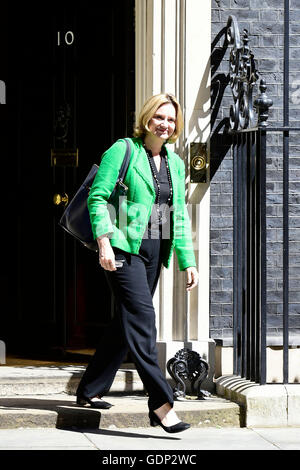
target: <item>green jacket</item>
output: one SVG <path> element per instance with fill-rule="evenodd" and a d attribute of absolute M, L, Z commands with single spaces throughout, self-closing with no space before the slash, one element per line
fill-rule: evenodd
<path fill-rule="evenodd" d="M 127 196 L 121 197 L 119 201 L 111 203 L 109 199 L 115 185 L 126 150 L 125 140 L 118 140 L 103 154 L 102 159 L 88 198 L 88 206 L 94 238 L 101 236 L 107 233 L 110 238 L 111 245 L 133 254 L 138 254 L 139 250 L 148 222 L 156 196 L 150 166 L 141 138 L 131 138 L 132 150 L 130 162 L 124 183 L 128 186 Z M 169 267 L 172 253 L 174 248 L 177 256 L 180 271 L 188 267 L 196 265 L 192 242 L 190 221 L 185 202 L 185 168 L 184 163 L 178 155 L 166 148 L 173 189 L 173 200 L 172 205 L 170 239 L 166 240 L 162 262 L 165 267 Z"/>

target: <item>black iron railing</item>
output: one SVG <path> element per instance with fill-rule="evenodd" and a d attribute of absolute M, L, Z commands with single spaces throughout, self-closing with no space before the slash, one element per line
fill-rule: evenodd
<path fill-rule="evenodd" d="M 258 76 L 253 55 L 249 48 L 249 39 L 246 29 L 241 36 L 235 16 L 229 16 L 227 27 L 227 37 L 230 48 L 230 81 L 234 102 L 230 110 L 230 133 L 232 137 L 233 163 L 233 212 L 234 240 L 233 293 L 233 320 L 234 374 L 264 385 L 267 380 L 267 249 L 266 177 L 267 137 L 274 132 L 282 134 L 282 148 L 283 182 L 282 203 L 283 208 L 282 225 L 283 237 L 282 246 L 283 252 L 282 275 L 282 303 L 283 307 L 282 322 L 283 365 L 283 383 L 289 383 L 289 136 L 292 131 L 299 131 L 300 128 L 289 126 L 289 113 L 288 109 L 289 95 L 289 48 L 289 21 L 288 2 L 285 0 L 284 37 L 284 74 L 283 127 L 267 127 L 268 111 L 272 103 L 266 93 L 266 84 L 264 80 L 260 80 L 258 97 L 254 99 L 252 95 Z"/>

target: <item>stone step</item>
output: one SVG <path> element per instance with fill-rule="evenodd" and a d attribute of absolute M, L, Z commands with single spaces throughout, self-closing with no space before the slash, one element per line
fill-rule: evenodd
<path fill-rule="evenodd" d="M 69 364 L 61 364 L 53 363 L 53 365 L 41 366 L 0 366 L 0 397 L 18 395 L 51 394 L 64 393 L 75 394 L 79 382 L 87 365 Z M 143 384 L 133 364 L 125 364 L 117 373 L 115 379 L 111 388 L 111 392 L 124 392 L 128 393 L 140 391 L 143 391 Z"/>
<path fill-rule="evenodd" d="M 48 394 L 36 394 L 23 396 L 17 395 L 0 397 L 0 429 L 17 428 L 92 428 L 97 429 L 102 428 L 149 427 L 147 402 L 148 398 L 143 392 L 126 394 L 110 394 L 104 399 L 114 405 L 108 410 L 99 410 L 88 407 L 80 407 L 76 405 L 75 396 L 66 393 Z M 210 395 L 203 400 L 189 399 L 175 401 L 174 408 L 180 418 L 195 427 L 207 427 L 211 426 L 218 427 L 240 427 L 240 409 L 238 405 L 220 397 Z"/>
<path fill-rule="evenodd" d="M 80 407 L 76 405 L 75 395 L 78 384 L 87 364 L 66 364 L 55 363 L 46 365 L 0 366 L 0 428 L 41 427 L 76 428 L 144 427 L 149 425 L 147 399 L 143 385 L 133 364 L 123 364 L 121 368 L 117 373 L 109 393 L 105 400 L 110 401 L 114 406 L 108 410 L 99 410 L 88 407 Z M 182 420 L 189 422 L 194 426 L 240 426 L 240 409 L 238 405 L 224 398 L 211 395 L 202 400 L 193 399 L 182 399 L 175 402 L 175 409 Z"/>

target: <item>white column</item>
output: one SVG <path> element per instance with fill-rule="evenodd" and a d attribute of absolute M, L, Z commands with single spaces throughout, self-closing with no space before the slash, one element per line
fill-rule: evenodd
<path fill-rule="evenodd" d="M 183 347 L 188 347 L 200 353 L 212 366 L 212 373 L 214 365 L 214 344 L 209 338 L 209 248 L 210 206 L 209 183 L 193 184 L 189 183 L 189 151 L 191 142 L 208 142 L 210 130 L 210 102 L 211 4 L 211 0 L 136 0 L 136 43 L 137 113 L 145 99 L 154 94 L 168 92 L 175 94 L 182 106 L 185 122 L 183 134 L 174 148 L 186 163 L 186 178 L 187 201 L 193 208 L 192 225 L 195 237 L 194 246 L 200 279 L 199 286 L 187 294 L 185 289 L 186 273 L 179 271 L 175 256 L 169 270 L 163 269 L 154 300 L 157 316 L 159 361 L 163 370 L 168 359 Z"/>
<path fill-rule="evenodd" d="M 186 0 L 186 27 L 185 38 L 186 42 L 185 63 L 185 133 L 186 153 L 189 153 L 190 142 L 200 142 L 209 144 L 210 126 L 210 65 L 211 43 L 211 0 Z M 211 367 L 209 378 L 207 385 L 211 384 L 214 371 L 214 360 L 215 348 L 214 341 L 209 338 L 209 259 L 210 247 L 209 243 L 210 225 L 210 200 L 209 175 L 207 183 L 188 184 L 188 200 L 193 208 L 192 228 L 195 236 L 194 245 L 199 274 L 199 285 L 189 294 L 187 319 L 189 323 L 187 328 L 189 333 L 187 346 L 200 353 L 202 357 L 208 361 Z"/>
<path fill-rule="evenodd" d="M 135 51 L 136 59 L 135 70 L 136 88 L 135 92 L 136 100 L 136 115 L 137 117 L 147 96 L 146 87 L 146 79 L 147 71 L 146 67 L 147 65 L 146 54 L 147 46 L 146 48 L 147 38 L 147 4 L 146 0 L 136 0 L 135 5 Z"/>

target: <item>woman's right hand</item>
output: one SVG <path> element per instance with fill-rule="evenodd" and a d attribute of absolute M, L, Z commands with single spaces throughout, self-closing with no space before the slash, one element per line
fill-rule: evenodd
<path fill-rule="evenodd" d="M 98 237 L 97 240 L 99 251 L 99 263 L 105 270 L 114 271 L 116 270 L 115 263 L 115 256 L 108 237 Z"/>

